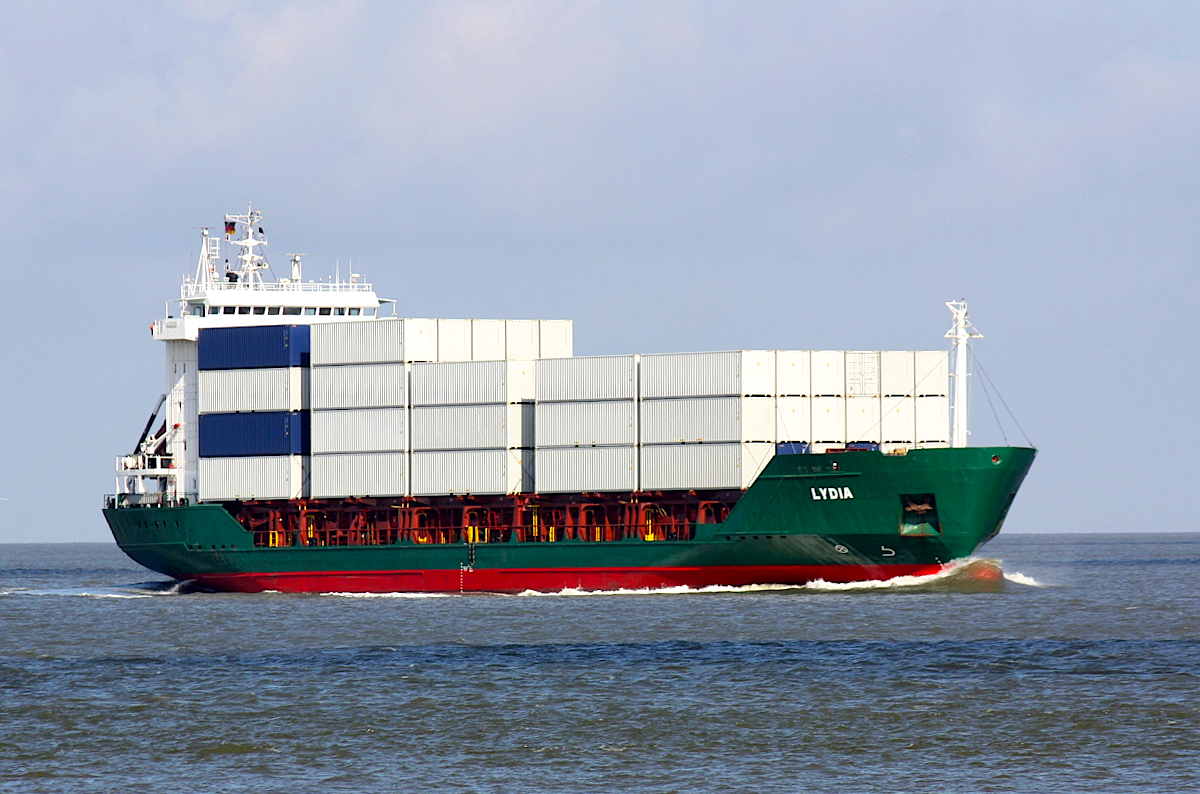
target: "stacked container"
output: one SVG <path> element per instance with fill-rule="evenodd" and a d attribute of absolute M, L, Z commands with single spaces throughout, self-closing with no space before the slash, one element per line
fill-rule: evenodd
<path fill-rule="evenodd" d="M 948 396 L 949 378 L 949 360 L 947 351 L 916 351 L 914 361 L 916 382 L 915 414 L 916 444 L 923 447 L 943 447 L 949 445 L 950 431 L 949 400 Z"/>

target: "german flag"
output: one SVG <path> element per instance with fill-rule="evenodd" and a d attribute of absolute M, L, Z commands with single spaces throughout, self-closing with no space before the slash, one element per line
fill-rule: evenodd
<path fill-rule="evenodd" d="M 225 221 L 225 232 L 226 236 L 233 236 L 236 232 L 236 221 Z"/>

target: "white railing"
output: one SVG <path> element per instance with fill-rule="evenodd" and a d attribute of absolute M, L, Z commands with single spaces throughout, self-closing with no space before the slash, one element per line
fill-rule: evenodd
<path fill-rule="evenodd" d="M 352 293 L 374 292 L 370 283 L 331 282 L 266 282 L 256 283 L 226 282 L 222 281 L 203 284 L 186 280 L 181 289 L 181 296 L 185 299 L 197 296 L 211 291 L 282 292 Z"/>

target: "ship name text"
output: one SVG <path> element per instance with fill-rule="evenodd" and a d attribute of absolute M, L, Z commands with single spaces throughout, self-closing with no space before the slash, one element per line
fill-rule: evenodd
<path fill-rule="evenodd" d="M 834 487 L 814 487 L 810 488 L 811 497 L 814 501 L 854 499 L 854 497 L 850 487 L 846 486 Z"/>

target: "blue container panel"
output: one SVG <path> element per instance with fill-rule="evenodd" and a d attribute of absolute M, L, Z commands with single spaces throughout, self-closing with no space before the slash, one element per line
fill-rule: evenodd
<path fill-rule="evenodd" d="M 198 369 L 203 370 L 244 369 L 309 366 L 310 325 L 274 325 L 221 328 L 203 328 L 198 333 Z"/>
<path fill-rule="evenodd" d="M 777 444 L 776 455 L 810 454 L 810 445 L 806 442 L 783 442 Z"/>
<path fill-rule="evenodd" d="M 199 418 L 199 457 L 236 457 L 290 455 L 308 455 L 310 450 L 309 436 L 310 418 L 308 411 L 294 412 L 266 412 L 202 414 Z"/>

